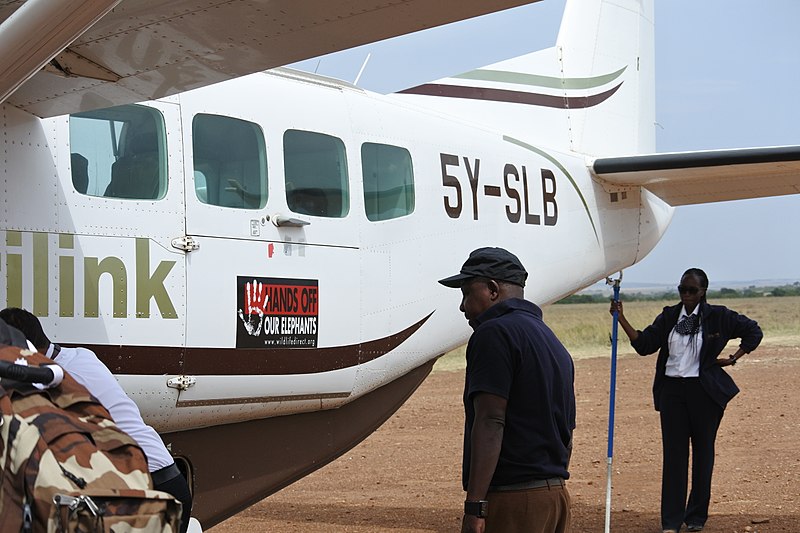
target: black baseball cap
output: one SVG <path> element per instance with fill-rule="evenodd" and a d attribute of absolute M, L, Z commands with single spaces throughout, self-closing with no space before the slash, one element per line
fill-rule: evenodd
<path fill-rule="evenodd" d="M 450 288 L 460 288 L 464 281 L 473 278 L 480 277 L 509 282 L 524 287 L 528 274 L 517 256 L 502 248 L 494 247 L 486 247 L 477 249 L 470 253 L 469 257 L 462 267 L 460 273 L 440 280 L 439 283 Z"/>

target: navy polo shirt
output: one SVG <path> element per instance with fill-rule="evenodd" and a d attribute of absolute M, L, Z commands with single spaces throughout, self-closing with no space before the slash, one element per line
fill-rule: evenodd
<path fill-rule="evenodd" d="M 465 424 L 462 480 L 465 491 L 468 485 L 471 448 L 470 437 L 474 421 L 473 396 L 478 393 L 491 393 L 507 399 L 506 419 L 501 451 L 491 485 L 507 485 L 555 477 L 568 478 L 569 447 L 575 425 L 574 372 L 571 356 L 542 319 L 542 311 L 537 305 L 522 299 L 511 298 L 494 305 L 471 322 L 474 332 L 469 341 L 466 352 L 467 364 L 464 394 Z"/>

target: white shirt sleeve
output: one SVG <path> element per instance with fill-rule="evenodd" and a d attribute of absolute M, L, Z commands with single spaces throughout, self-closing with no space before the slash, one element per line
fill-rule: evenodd
<path fill-rule="evenodd" d="M 172 464 L 174 460 L 156 431 L 150 426 L 144 423 L 137 405 L 127 395 L 108 368 L 102 363 L 92 351 L 84 348 L 62 348 L 54 360 L 78 382 L 86 388 L 109 412 L 112 418 L 119 428 L 133 438 L 143 450 L 147 458 L 149 470 L 152 472 Z M 53 348 L 52 344 L 47 355 L 51 356 Z"/>

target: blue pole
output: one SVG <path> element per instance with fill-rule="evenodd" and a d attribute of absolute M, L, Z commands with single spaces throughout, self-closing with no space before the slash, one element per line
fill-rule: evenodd
<path fill-rule="evenodd" d="M 614 424 L 615 406 L 615 395 L 616 373 L 618 329 L 618 310 L 613 313 L 611 347 L 612 350 L 610 376 L 609 411 L 608 442 L 608 453 L 609 462 L 613 456 Z M 619 303 L 619 295 L 620 289 L 619 284 L 619 280 L 615 280 L 613 289 L 614 293 L 614 301 Z"/>
<path fill-rule="evenodd" d="M 616 380 L 617 345 L 618 331 L 618 311 L 614 310 L 613 315 L 611 345 L 612 352 L 611 356 L 609 409 L 607 460 L 608 467 L 607 474 L 606 508 L 605 521 L 605 533 L 609 533 L 610 529 L 612 477 L 613 447 L 614 435 L 615 398 Z M 613 283 L 614 301 L 619 303 L 619 297 L 621 276 L 620 272 L 620 279 L 614 280 L 607 279 L 608 283 Z"/>

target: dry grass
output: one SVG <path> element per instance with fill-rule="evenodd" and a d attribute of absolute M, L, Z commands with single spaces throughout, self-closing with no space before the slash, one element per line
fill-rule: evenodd
<path fill-rule="evenodd" d="M 610 354 L 612 321 L 608 304 L 570 304 L 566 305 L 552 305 L 544 309 L 544 319 L 575 358 L 603 356 Z M 778 298 L 761 297 L 757 298 L 718 299 L 709 303 L 727 306 L 759 322 L 765 334 L 764 343 L 777 346 L 800 346 L 800 297 L 782 297 Z M 644 329 L 665 306 L 673 305 L 676 301 L 638 302 L 625 302 L 625 313 L 630 323 L 639 329 Z M 464 368 L 464 346 L 443 356 L 436 364 L 435 370 L 454 370 Z M 618 355 L 634 354 L 621 327 L 619 332 Z M 732 346 L 737 342 L 731 341 Z"/>

